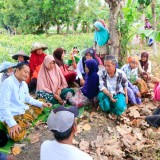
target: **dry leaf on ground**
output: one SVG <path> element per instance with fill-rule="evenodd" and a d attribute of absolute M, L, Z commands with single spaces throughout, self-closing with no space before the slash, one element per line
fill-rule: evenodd
<path fill-rule="evenodd" d="M 40 138 L 40 133 L 36 133 L 38 134 L 33 134 L 35 135 L 31 134 L 27 137 L 30 139 L 30 143 L 33 143 L 31 144 L 38 142 Z"/>
<path fill-rule="evenodd" d="M 84 124 L 82 127 L 83 130 L 88 131 L 92 128 L 91 127 L 89 124 Z"/>
<path fill-rule="evenodd" d="M 140 117 L 140 113 L 134 108 L 129 108 L 129 112 L 130 110 L 129 115 L 130 117 L 134 117 L 135 118 Z"/>
<path fill-rule="evenodd" d="M 82 140 L 79 144 L 79 148 L 83 151 L 88 152 L 89 150 L 89 142 Z"/>
<path fill-rule="evenodd" d="M 21 150 L 21 148 L 17 146 L 16 146 L 12 148 L 12 153 L 14 156 L 20 154 Z"/>
<path fill-rule="evenodd" d="M 132 129 L 129 125 L 128 127 L 125 123 L 125 125 L 116 126 L 117 131 L 119 132 L 122 137 L 123 135 L 131 133 Z"/>

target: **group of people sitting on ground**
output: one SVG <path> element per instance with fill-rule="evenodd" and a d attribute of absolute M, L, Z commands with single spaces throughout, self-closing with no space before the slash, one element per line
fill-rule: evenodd
<path fill-rule="evenodd" d="M 72 106 L 69 110 L 62 106 L 59 107 L 52 112 L 51 113 L 48 119 L 48 127 L 54 134 L 56 141 L 52 142 L 44 142 L 41 148 L 41 160 L 47 159 L 53 155 L 59 159 L 63 159 L 61 155 L 69 159 L 78 159 L 88 160 L 93 158 L 79 151 L 71 146 L 72 140 L 76 131 L 76 126 L 75 117 L 77 116 L 78 108 L 83 106 L 90 105 L 95 111 L 99 105 L 103 112 L 116 114 L 118 116 L 122 115 L 127 108 L 127 104 L 136 105 L 140 105 L 142 102 L 142 98 L 150 96 L 148 82 L 152 81 L 156 84 L 154 90 L 154 100 L 160 100 L 160 80 L 151 75 L 151 61 L 149 61 L 149 56 L 147 52 L 142 52 L 140 60 L 134 56 L 128 57 L 128 63 L 118 69 L 116 57 L 112 55 L 101 54 L 104 46 L 108 41 L 109 35 L 100 39 L 96 37 L 100 36 L 96 32 L 108 33 L 102 22 L 96 22 L 95 25 L 96 29 L 95 34 L 95 39 L 96 49 L 90 48 L 83 50 L 82 56 L 79 55 L 79 51 L 77 47 L 74 47 L 67 64 L 65 62 L 66 51 L 62 48 L 58 48 L 53 51 L 53 55 L 48 55 L 43 52 L 48 48 L 40 43 L 36 42 L 32 47 L 30 57 L 23 52 L 25 51 L 20 51 L 12 57 L 18 61 L 18 65 L 12 64 L 5 68 L 4 62 L 0 67 L 0 71 L 4 72 L 3 81 L 1 85 L 0 98 L 0 120 L 6 128 L 9 135 L 15 142 L 21 140 L 25 137 L 27 129 L 32 121 L 36 119 L 42 112 L 44 107 L 50 107 L 58 102 L 61 105 L 67 103 Z M 31 94 L 36 89 L 37 100 L 30 96 L 29 90 Z M 54 154 L 47 148 L 54 147 Z M 71 86 L 79 86 L 77 91 Z M 64 144 L 69 144 L 66 149 L 64 149 Z M 159 118 L 158 111 L 155 116 Z M 61 154 L 58 154 L 61 148 Z M 44 99 L 42 101 L 37 99 Z M 145 117 L 147 121 L 149 119 Z"/>

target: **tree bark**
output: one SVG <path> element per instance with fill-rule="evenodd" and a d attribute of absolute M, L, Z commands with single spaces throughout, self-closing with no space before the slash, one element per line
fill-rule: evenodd
<path fill-rule="evenodd" d="M 120 35 L 119 35 L 117 26 L 118 20 L 119 15 L 120 17 L 121 6 L 121 2 L 124 2 L 121 0 L 104 0 L 109 4 L 110 12 L 109 27 L 110 34 L 110 38 L 112 42 L 112 45 L 110 47 L 110 55 L 114 55 L 118 61 L 119 53 L 120 39 Z"/>
<path fill-rule="evenodd" d="M 151 7 L 152 11 L 153 23 L 153 27 L 152 25 L 153 30 L 156 30 L 157 26 L 156 21 L 156 17 L 155 6 L 156 0 L 152 0 Z M 153 46 L 153 52 L 156 56 L 157 54 L 157 47 L 156 42 L 154 39 Z"/>

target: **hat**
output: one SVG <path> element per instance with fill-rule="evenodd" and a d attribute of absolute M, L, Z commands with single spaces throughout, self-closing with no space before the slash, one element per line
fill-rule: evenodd
<path fill-rule="evenodd" d="M 0 73 L 5 72 L 7 69 L 16 67 L 17 64 L 6 61 L 4 61 L 0 66 Z"/>
<path fill-rule="evenodd" d="M 29 56 L 22 50 L 19 51 L 12 56 L 13 59 L 18 60 L 18 56 L 23 56 L 25 61 L 28 60 L 29 60 Z"/>
<path fill-rule="evenodd" d="M 50 114 L 47 121 L 48 127 L 51 130 L 55 130 L 62 133 L 68 130 L 73 124 L 76 116 L 77 117 L 79 113 L 78 111 L 78 108 L 75 106 L 71 106 L 70 108 L 66 108 L 63 106 L 59 106 L 59 107 L 53 110 Z"/>
<path fill-rule="evenodd" d="M 4 130 L 0 129 L 0 147 L 4 147 L 7 143 L 8 142 L 8 138 L 7 134 Z"/>
<path fill-rule="evenodd" d="M 41 49 L 46 50 L 48 47 L 38 42 L 36 42 L 32 45 L 31 52 L 32 52 L 38 49 Z"/>
<path fill-rule="evenodd" d="M 106 55 L 105 58 L 105 60 L 116 60 L 115 56 L 111 55 Z"/>

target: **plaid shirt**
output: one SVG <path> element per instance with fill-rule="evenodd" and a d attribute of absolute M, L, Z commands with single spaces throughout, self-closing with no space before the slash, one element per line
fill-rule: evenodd
<path fill-rule="evenodd" d="M 116 69 L 116 73 L 115 73 L 114 77 L 111 78 L 108 74 L 105 68 L 103 69 L 102 69 L 98 72 L 99 78 L 99 85 L 100 83 L 99 87 L 100 91 L 101 91 L 106 88 L 111 94 L 125 93 L 124 92 L 124 88 L 128 87 L 127 86 L 127 78 L 124 72 L 119 69 Z"/>

